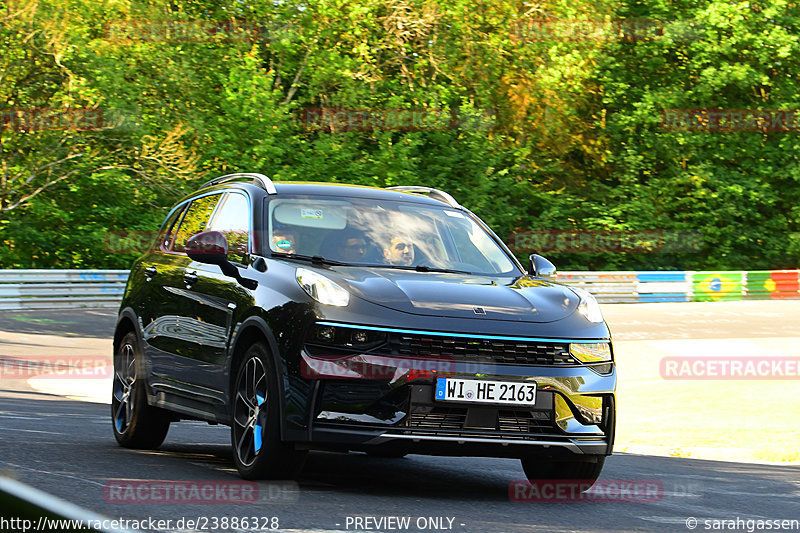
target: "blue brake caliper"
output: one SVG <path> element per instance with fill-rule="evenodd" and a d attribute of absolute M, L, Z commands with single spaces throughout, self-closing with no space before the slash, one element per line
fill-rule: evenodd
<path fill-rule="evenodd" d="M 254 444 L 255 450 L 257 453 L 260 449 L 262 444 L 262 431 L 261 422 L 262 414 L 259 412 L 258 418 L 254 427 Z M 257 404 L 259 408 L 265 403 L 265 398 L 257 394 L 256 393 Z"/>

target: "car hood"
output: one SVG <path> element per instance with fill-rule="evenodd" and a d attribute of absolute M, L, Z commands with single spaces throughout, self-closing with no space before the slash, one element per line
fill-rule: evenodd
<path fill-rule="evenodd" d="M 559 284 L 526 276 L 518 278 L 497 278 L 459 274 L 422 272 L 376 268 L 331 267 L 352 294 L 372 303 L 403 312 L 441 317 L 466 318 L 481 318 L 527 322 L 550 322 L 562 319 L 571 314 L 577 309 L 580 299 L 574 292 Z"/>

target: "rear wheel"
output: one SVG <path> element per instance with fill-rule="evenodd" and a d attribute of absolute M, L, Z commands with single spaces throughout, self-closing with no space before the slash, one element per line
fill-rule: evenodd
<path fill-rule="evenodd" d="M 233 414 L 231 433 L 234 461 L 241 477 L 248 480 L 263 479 L 282 479 L 294 477 L 302 468 L 306 455 L 306 451 L 296 451 L 292 445 L 281 441 L 280 436 L 280 405 L 277 390 L 277 376 L 265 345 L 258 342 L 248 349 L 238 368 L 230 400 Z"/>
<path fill-rule="evenodd" d="M 119 444 L 125 447 L 140 449 L 155 449 L 165 440 L 170 424 L 169 414 L 158 408 L 149 406 L 147 402 L 145 384 L 141 370 L 143 363 L 136 336 L 132 331 L 124 336 L 114 357 L 114 372 L 111 408 L 114 435 Z"/>
<path fill-rule="evenodd" d="M 560 480 L 579 481 L 584 490 L 588 490 L 597 480 L 604 466 L 605 456 L 599 455 L 589 455 L 566 459 L 540 458 L 527 458 L 521 460 L 526 477 L 532 482 L 547 480 Z"/>

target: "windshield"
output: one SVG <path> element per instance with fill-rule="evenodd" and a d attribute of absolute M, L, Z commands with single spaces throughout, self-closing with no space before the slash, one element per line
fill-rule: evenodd
<path fill-rule="evenodd" d="M 301 257 L 320 257 L 330 261 L 352 265 L 423 270 L 459 271 L 491 275 L 517 273 L 515 264 L 482 227 L 469 216 L 461 211 L 445 207 L 431 206 L 408 202 L 322 196 L 284 196 L 270 200 L 267 212 L 270 251 Z"/>

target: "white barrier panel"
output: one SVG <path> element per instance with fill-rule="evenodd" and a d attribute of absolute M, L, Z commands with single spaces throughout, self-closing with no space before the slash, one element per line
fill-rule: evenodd
<path fill-rule="evenodd" d="M 685 294 L 690 292 L 692 288 L 692 284 L 684 281 L 682 282 L 637 282 L 636 291 L 640 294 L 671 293 L 680 293 Z"/>

